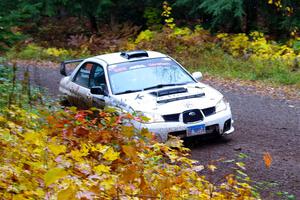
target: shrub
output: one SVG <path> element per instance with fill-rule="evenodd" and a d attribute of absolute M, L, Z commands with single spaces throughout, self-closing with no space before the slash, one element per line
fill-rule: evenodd
<path fill-rule="evenodd" d="M 45 59 L 49 60 L 60 61 L 73 58 L 79 56 L 83 57 L 88 55 L 88 52 L 77 51 L 60 48 L 50 47 L 52 48 L 44 48 L 33 43 L 29 44 L 20 50 L 16 49 L 17 48 L 12 49 L 7 53 L 7 57 L 10 59 L 20 59 L 31 60 L 29 59 L 37 60 L 41 60 Z"/>
<path fill-rule="evenodd" d="M 256 31 L 249 34 L 249 36 L 243 33 L 241 34 L 234 34 L 230 35 L 226 34 L 218 34 L 217 36 L 221 41 L 221 47 L 231 54 L 236 57 L 240 57 L 249 58 L 257 60 L 283 60 L 288 65 L 292 65 L 294 60 L 297 55 L 297 51 L 295 51 L 296 46 L 292 47 L 290 46 L 277 44 L 275 41 L 268 41 L 264 35 L 264 34 Z M 293 43 L 296 44 L 298 43 Z"/>
<path fill-rule="evenodd" d="M 140 32 L 140 33 L 137 37 L 135 41 L 135 43 L 139 43 L 143 41 L 149 42 L 153 37 L 154 36 L 154 32 L 149 30 L 147 30 Z"/>
<path fill-rule="evenodd" d="M 18 58 L 25 59 L 36 59 L 36 60 L 47 57 L 47 56 L 44 51 L 43 48 L 35 44 L 30 44 L 26 46 L 19 52 L 18 51 L 20 50 L 16 49 L 12 49 L 9 53 L 8 51 L 8 57 L 11 58 L 15 58 L 17 56 Z"/>
<path fill-rule="evenodd" d="M 61 48 L 48 48 L 44 50 L 46 55 L 49 57 L 54 59 L 65 60 L 69 59 L 74 58 L 77 53 L 75 51 L 63 49 Z"/>

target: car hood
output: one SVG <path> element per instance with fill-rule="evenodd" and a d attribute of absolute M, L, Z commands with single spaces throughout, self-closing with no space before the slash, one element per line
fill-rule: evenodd
<path fill-rule="evenodd" d="M 178 86 L 166 87 L 159 89 L 150 90 L 134 93 L 125 94 L 121 95 L 113 95 L 115 101 L 113 104 L 126 110 L 130 109 L 132 111 L 138 111 L 152 113 L 165 114 L 180 113 L 187 110 L 194 109 L 201 109 L 215 106 L 220 99 L 224 96 L 219 92 L 213 88 L 209 86 L 202 83 L 195 83 L 182 86 Z M 175 89 L 177 88 L 186 90 L 186 92 L 176 93 L 167 95 L 159 96 L 157 92 L 166 91 L 170 89 Z"/>

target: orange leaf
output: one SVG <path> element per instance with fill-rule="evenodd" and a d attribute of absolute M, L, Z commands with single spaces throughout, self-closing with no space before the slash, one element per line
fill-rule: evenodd
<path fill-rule="evenodd" d="M 75 129 L 77 135 L 82 136 L 87 136 L 89 132 L 85 127 L 81 126 L 79 127 L 77 127 L 76 130 Z"/>
<path fill-rule="evenodd" d="M 123 145 L 122 148 L 123 152 L 129 157 L 135 161 L 136 161 L 138 160 L 137 153 L 136 149 L 134 147 L 127 145 Z"/>
<path fill-rule="evenodd" d="M 49 124 L 50 124 L 54 123 L 55 119 L 53 116 L 47 116 L 47 120 Z"/>
<path fill-rule="evenodd" d="M 130 138 L 131 137 L 134 135 L 134 127 L 132 126 L 123 126 L 122 129 L 122 131 L 126 137 Z"/>
<path fill-rule="evenodd" d="M 133 181 L 134 179 L 140 177 L 140 174 L 138 170 L 138 167 L 134 166 L 136 165 L 132 165 L 128 167 L 122 174 L 122 181 L 124 181 L 126 183 Z"/>
<path fill-rule="evenodd" d="M 87 114 L 85 112 L 81 111 L 80 111 L 75 115 L 75 119 L 81 122 L 83 122 L 84 121 Z"/>
<path fill-rule="evenodd" d="M 147 186 L 146 182 L 143 176 L 141 176 L 141 181 L 139 186 L 141 190 L 146 190 Z"/>
<path fill-rule="evenodd" d="M 272 163 L 272 158 L 270 154 L 271 153 L 265 152 L 263 156 L 264 161 L 267 168 L 271 168 L 270 167 Z"/>
<path fill-rule="evenodd" d="M 101 142 L 105 143 L 109 142 L 112 138 L 112 135 L 113 133 L 107 130 L 105 130 L 98 132 L 98 135 L 101 136 L 100 139 Z"/>

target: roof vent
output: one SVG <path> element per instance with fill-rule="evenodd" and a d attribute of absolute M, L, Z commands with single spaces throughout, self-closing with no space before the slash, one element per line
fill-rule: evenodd
<path fill-rule="evenodd" d="M 148 57 L 148 53 L 146 51 L 140 50 L 137 50 L 133 51 L 121 52 L 121 54 L 120 55 L 125 58 L 128 59 L 137 58 L 144 57 Z"/>

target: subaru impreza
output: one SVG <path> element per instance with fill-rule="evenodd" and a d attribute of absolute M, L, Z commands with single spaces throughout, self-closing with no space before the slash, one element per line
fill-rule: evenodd
<path fill-rule="evenodd" d="M 234 131 L 230 105 L 223 95 L 215 89 L 201 82 L 202 76 L 201 72 L 195 72 L 191 74 L 175 60 L 169 56 L 155 51 L 138 51 L 119 52 L 101 55 L 84 59 L 72 60 L 62 62 L 60 72 L 65 76 L 60 82 L 59 90 L 66 98 L 70 104 L 85 108 L 90 107 L 95 107 L 102 108 L 105 106 L 112 106 L 123 112 L 145 116 L 149 120 L 143 121 L 135 121 L 134 124 L 138 129 L 146 128 L 155 134 L 160 141 L 166 141 L 170 135 L 177 136 L 182 138 L 208 134 L 214 134 L 219 136 L 228 135 Z M 75 69 L 68 75 L 66 65 L 72 63 L 79 63 Z"/>

